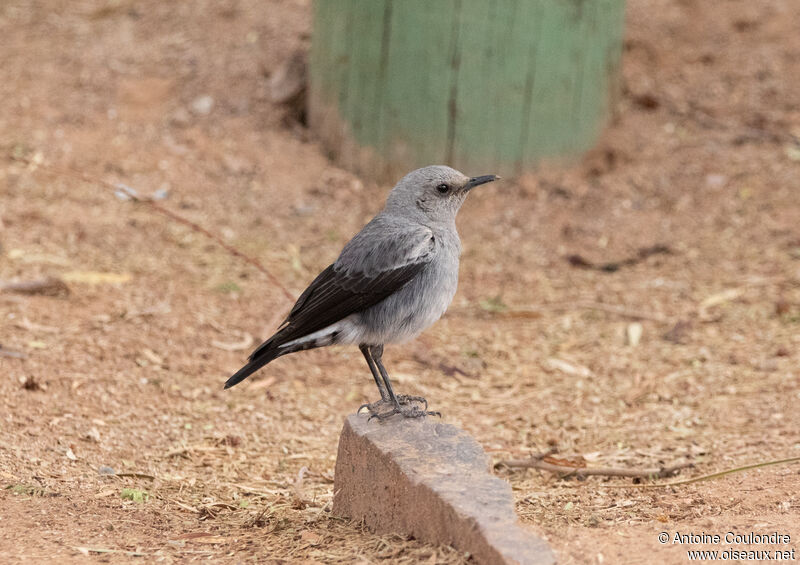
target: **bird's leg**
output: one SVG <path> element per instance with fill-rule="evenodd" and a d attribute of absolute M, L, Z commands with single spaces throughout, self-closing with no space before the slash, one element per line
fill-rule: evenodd
<path fill-rule="evenodd" d="M 374 362 L 377 366 L 383 381 L 391 402 L 394 404 L 394 408 L 388 412 L 379 414 L 371 411 L 370 418 L 375 417 L 381 420 L 389 417 L 395 414 L 400 414 L 408 418 L 413 418 L 422 417 L 428 415 L 442 415 L 438 412 L 427 411 L 428 404 L 426 398 L 419 396 L 399 395 L 395 395 L 387 372 L 382 362 L 383 345 L 371 346 L 371 354 Z M 419 402 L 424 404 L 424 409 L 420 410 L 413 405 L 413 402 Z M 411 406 L 403 409 L 402 405 Z"/>
<path fill-rule="evenodd" d="M 382 363 L 383 345 L 379 345 L 375 346 L 371 346 L 370 351 L 374 362 L 379 370 L 381 377 L 390 399 L 396 406 L 399 406 L 399 402 L 394 392 L 386 370 Z"/>
<path fill-rule="evenodd" d="M 369 346 L 365 344 L 360 344 L 359 348 L 366 360 L 381 396 L 381 400 L 373 403 L 364 404 L 359 407 L 358 412 L 365 408 L 369 410 L 371 414 L 376 414 L 376 408 L 383 404 L 392 401 L 383 382 L 382 376 L 379 372 Z"/>
<path fill-rule="evenodd" d="M 373 358 L 379 370 L 383 380 L 389 393 L 396 405 L 407 405 L 413 402 L 418 402 L 424 404 L 424 409 L 427 410 L 428 403 L 424 397 L 407 395 L 395 395 L 390 382 L 387 370 L 385 368 L 382 362 L 383 345 L 378 346 L 373 346 Z"/>
<path fill-rule="evenodd" d="M 390 397 L 382 378 L 382 375 L 379 373 L 369 345 L 362 344 L 358 346 L 366 360 L 373 377 L 378 388 L 383 401 L 389 401 Z"/>

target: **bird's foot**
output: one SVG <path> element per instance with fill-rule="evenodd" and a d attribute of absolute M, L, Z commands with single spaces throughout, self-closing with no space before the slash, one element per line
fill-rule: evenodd
<path fill-rule="evenodd" d="M 428 402 L 425 398 L 420 396 L 404 395 L 397 395 L 398 403 L 402 406 L 408 405 L 412 405 L 416 402 L 417 403 L 424 404 L 424 410 L 427 410 L 428 406 Z"/>
<path fill-rule="evenodd" d="M 387 405 L 391 405 L 391 401 L 387 399 L 381 399 L 375 402 L 362 404 L 358 409 L 357 412 L 358 415 L 365 408 L 369 411 L 371 415 L 378 413 L 380 407 Z"/>
<path fill-rule="evenodd" d="M 379 413 L 377 412 L 370 414 L 369 420 L 375 418 L 382 421 L 398 414 L 405 418 L 421 418 L 427 416 L 437 416 L 441 417 L 441 413 L 437 411 L 433 411 L 421 410 L 415 406 L 408 406 L 404 407 L 396 406 L 394 408 L 386 412 Z"/>
<path fill-rule="evenodd" d="M 413 403 L 417 403 L 424 404 L 424 410 L 427 410 L 428 404 L 427 400 L 423 397 L 419 396 L 405 395 L 397 395 L 396 397 L 400 406 L 413 406 Z M 386 405 L 394 405 L 388 398 L 383 398 L 375 402 L 362 404 L 358 409 L 356 413 L 360 413 L 365 407 L 371 414 L 375 414 L 379 412 L 379 409 Z"/>
<path fill-rule="evenodd" d="M 370 413 L 369 420 L 376 418 L 382 421 L 394 415 L 400 414 L 405 418 L 421 418 L 429 415 L 442 417 L 440 412 L 427 410 L 428 403 L 424 397 L 405 395 L 397 395 L 398 404 L 394 406 L 391 401 L 382 399 L 376 402 L 362 405 L 358 410 L 359 414 L 365 407 Z M 424 404 L 424 409 L 419 409 L 415 403 Z M 391 406 L 391 409 L 384 411 L 380 410 L 386 406 Z"/>

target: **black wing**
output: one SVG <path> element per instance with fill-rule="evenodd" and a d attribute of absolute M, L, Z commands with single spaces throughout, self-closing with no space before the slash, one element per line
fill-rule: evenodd
<path fill-rule="evenodd" d="M 277 334 L 254 352 L 251 359 L 257 356 L 264 346 L 276 340 L 285 343 L 322 329 L 346 317 L 376 304 L 401 288 L 416 276 L 432 260 L 435 241 L 430 230 L 421 226 L 412 230 L 401 230 L 387 224 L 388 220 L 378 216 L 348 243 L 336 263 L 329 266 L 314 280 L 298 299 Z M 397 233 L 393 238 L 384 235 L 387 231 Z"/>
<path fill-rule="evenodd" d="M 435 244 L 432 233 L 424 228 L 404 232 L 397 229 L 397 236 L 386 238 L 378 216 L 345 247 L 337 262 L 326 268 L 301 295 L 278 331 L 255 350 L 249 358 L 249 362 L 226 382 L 225 389 L 233 386 L 272 360 L 296 349 L 282 350 L 281 345 L 320 330 L 354 313 L 359 312 L 380 302 L 404 286 L 429 264 Z M 370 245 L 362 245 L 369 238 Z M 374 231 L 368 230 L 372 226 L 376 227 Z"/>
<path fill-rule="evenodd" d="M 362 273 L 344 274 L 336 271 L 335 266 L 331 265 L 323 271 L 297 301 L 280 332 L 282 340 L 289 341 L 322 329 L 352 314 L 363 310 L 380 302 L 401 288 L 418 274 L 428 264 L 427 261 L 409 264 L 373 275 L 366 275 Z"/>

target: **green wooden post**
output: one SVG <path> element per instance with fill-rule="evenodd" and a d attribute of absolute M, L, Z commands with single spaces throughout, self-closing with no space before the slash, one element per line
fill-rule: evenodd
<path fill-rule="evenodd" d="M 310 123 L 337 162 L 375 179 L 394 180 L 411 169 L 430 164 L 449 164 L 470 174 L 486 173 L 517 174 L 534 168 L 542 159 L 562 159 L 577 156 L 592 146 L 610 114 L 617 83 L 623 31 L 624 0 L 315 0 L 309 107 Z"/>

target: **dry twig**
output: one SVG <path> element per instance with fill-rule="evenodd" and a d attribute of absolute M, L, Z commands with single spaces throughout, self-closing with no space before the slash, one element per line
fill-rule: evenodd
<path fill-rule="evenodd" d="M 580 479 L 590 476 L 624 477 L 631 478 L 662 478 L 672 476 L 682 469 L 692 467 L 694 463 L 688 462 L 657 468 L 631 469 L 608 467 L 588 467 L 571 465 L 567 462 L 553 459 L 549 454 L 539 454 L 526 459 L 508 460 L 499 462 L 498 465 L 503 465 L 510 468 L 531 468 L 560 474 L 561 478 L 576 477 Z"/>
<path fill-rule="evenodd" d="M 673 254 L 672 249 L 665 245 L 661 244 L 657 244 L 647 247 L 641 248 L 637 250 L 636 254 L 621 260 L 617 261 L 602 263 L 595 263 L 577 254 L 573 254 L 566 257 L 566 259 L 572 266 L 587 269 L 610 273 L 618 271 L 620 268 L 635 265 L 645 260 L 651 256 L 659 254 Z"/>
<path fill-rule="evenodd" d="M 738 467 L 696 477 L 667 483 L 655 484 L 621 485 L 599 485 L 605 488 L 657 488 L 681 486 L 704 481 L 714 479 L 744 471 L 776 465 L 800 462 L 800 456 L 783 459 L 767 461 Z"/>
<path fill-rule="evenodd" d="M 88 556 L 93 553 L 102 554 L 118 554 L 133 557 L 138 557 L 147 556 L 151 554 L 135 551 L 119 550 L 115 549 L 97 548 L 78 546 L 73 546 L 73 549 L 85 556 Z"/>
<path fill-rule="evenodd" d="M 252 495 L 258 496 L 265 499 L 272 499 L 282 494 L 283 491 L 272 490 L 266 489 L 259 490 L 249 486 L 236 483 L 223 483 L 224 485 L 242 490 Z"/>
<path fill-rule="evenodd" d="M 165 501 L 167 501 L 176 505 L 183 509 L 193 513 L 200 514 L 201 512 L 200 510 L 194 507 L 173 499 L 164 497 L 158 497 Z"/>
<path fill-rule="evenodd" d="M 60 279 L 53 277 L 45 277 L 45 278 L 28 281 L 21 281 L 17 282 L 7 281 L 0 281 L 0 291 L 29 295 L 62 296 L 69 296 L 70 290 L 66 283 Z"/>
<path fill-rule="evenodd" d="M 223 342 L 216 340 L 211 340 L 211 346 L 228 351 L 237 351 L 249 349 L 254 342 L 253 336 L 246 332 L 236 332 L 241 334 L 242 338 L 240 342 Z"/>
<path fill-rule="evenodd" d="M 134 472 L 125 472 L 121 473 L 116 473 L 112 476 L 123 478 L 137 478 L 151 480 L 155 480 L 155 476 L 149 474 Z"/>
<path fill-rule="evenodd" d="M 120 193 L 135 202 L 147 204 L 153 210 L 204 235 L 219 245 L 230 254 L 239 258 L 253 266 L 266 276 L 271 283 L 282 291 L 287 300 L 294 303 L 295 297 L 256 259 L 247 255 L 225 242 L 222 238 L 196 223 L 160 205 L 151 198 L 141 196 L 134 190 L 122 184 L 114 184 L 86 173 L 69 168 L 56 167 L 39 162 L 35 162 L 24 157 L 12 156 L 13 159 L 36 167 L 40 167 L 56 175 L 67 175 L 87 182 L 101 185 L 111 190 L 115 193 Z"/>

